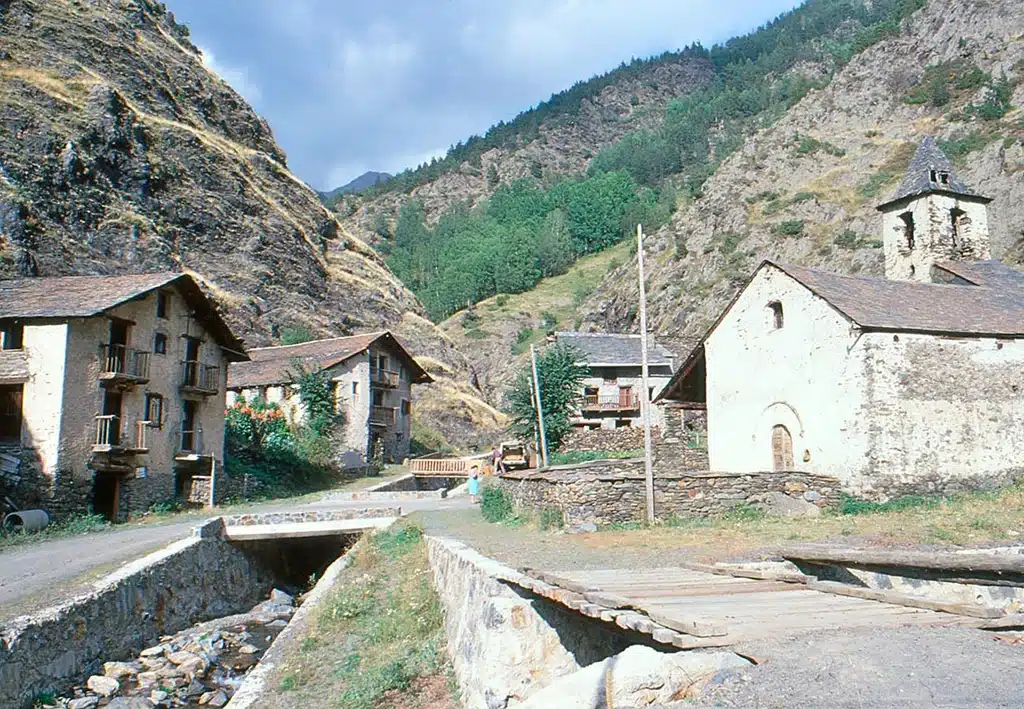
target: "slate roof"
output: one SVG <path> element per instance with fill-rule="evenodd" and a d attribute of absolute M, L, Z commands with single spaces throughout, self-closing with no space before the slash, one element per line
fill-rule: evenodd
<path fill-rule="evenodd" d="M 906 175 L 893 196 L 878 208 L 882 209 L 894 203 L 929 193 L 945 193 L 987 202 L 992 200 L 976 193 L 956 176 L 954 165 L 941 149 L 933 137 L 929 136 L 922 141 L 910 163 Z M 937 183 L 931 179 L 932 170 L 949 173 L 948 183 Z"/>
<path fill-rule="evenodd" d="M 640 335 L 591 333 L 561 332 L 555 334 L 558 342 L 572 345 L 582 352 L 587 362 L 592 365 L 641 365 L 641 346 Z M 648 365 L 672 365 L 674 357 L 670 351 L 655 342 L 653 336 L 648 337 Z"/>
<path fill-rule="evenodd" d="M 986 260 L 982 261 L 953 261 L 937 263 L 933 266 L 976 286 L 984 286 L 996 288 L 1024 288 L 1024 273 L 997 260 Z"/>
<path fill-rule="evenodd" d="M 1024 289 L 910 282 L 857 276 L 848 276 L 797 266 L 777 264 L 767 261 L 762 266 L 776 267 L 792 277 L 864 329 L 985 336 L 1024 336 Z"/>
<path fill-rule="evenodd" d="M 428 383 L 433 380 L 389 332 L 375 332 L 359 335 L 326 339 L 292 345 L 251 349 L 249 353 L 251 361 L 232 365 L 228 373 L 228 389 L 241 389 L 290 383 L 297 359 L 307 368 L 328 369 L 364 352 L 377 341 L 384 340 L 389 349 L 403 359 L 406 367 L 410 369 L 413 383 Z"/>
<path fill-rule="evenodd" d="M 197 319 L 225 350 L 229 360 L 240 361 L 247 359 L 244 343 L 233 334 L 218 312 L 215 304 L 202 290 L 192 276 L 182 273 L 160 272 L 156 273 L 110 276 L 78 276 L 21 278 L 0 280 L 0 319 L 51 319 L 62 320 L 97 316 L 123 303 L 142 297 L 159 288 L 172 287 L 178 290 L 196 315 Z"/>

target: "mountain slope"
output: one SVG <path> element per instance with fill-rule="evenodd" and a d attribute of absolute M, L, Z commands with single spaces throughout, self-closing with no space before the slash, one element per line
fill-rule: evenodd
<path fill-rule="evenodd" d="M 466 360 L 439 330 L 423 318 L 420 304 L 367 245 L 347 234 L 310 188 L 288 171 L 285 157 L 266 124 L 228 85 L 201 65 L 199 52 L 162 4 L 148 0 L 0 0 L 0 276 L 106 273 L 172 269 L 191 270 L 226 307 L 227 320 L 252 346 L 273 342 L 282 327 L 302 327 L 319 336 L 382 328 L 393 329 L 444 383 L 433 390 L 423 387 L 424 396 L 442 396 L 432 410 L 468 408 L 474 417 L 446 413 L 434 422 L 453 435 L 475 426 L 494 428 L 502 418 L 480 401 L 468 383 L 472 372 Z"/>
<path fill-rule="evenodd" d="M 383 184 L 393 177 L 391 174 L 385 172 L 367 171 L 344 185 L 328 192 L 320 194 L 321 198 L 326 204 L 331 205 L 338 199 L 345 194 L 362 192 L 371 187 Z"/>
<path fill-rule="evenodd" d="M 827 87 L 810 93 L 775 124 L 747 138 L 743 147 L 723 164 L 704 187 L 703 196 L 677 212 L 672 221 L 647 241 L 649 316 L 652 330 L 677 340 L 684 350 L 702 334 L 760 260 L 769 258 L 849 273 L 882 274 L 880 219 L 873 208 L 892 192 L 917 144 L 926 135 L 937 134 L 958 163 L 961 174 L 972 187 L 996 199 L 990 208 L 993 255 L 1018 264 L 1024 261 L 1024 125 L 1020 108 L 1024 99 L 1024 20 L 1014 0 L 977 3 L 964 0 L 931 0 L 905 23 L 900 34 L 875 45 L 853 59 Z M 585 304 L 586 328 L 617 331 L 636 329 L 635 260 L 610 276 Z M 976 68 L 990 75 L 1008 99 L 998 110 L 978 109 L 994 103 L 992 89 L 979 83 Z"/>

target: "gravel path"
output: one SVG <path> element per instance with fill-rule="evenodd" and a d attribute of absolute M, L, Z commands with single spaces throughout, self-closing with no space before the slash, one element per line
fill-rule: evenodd
<path fill-rule="evenodd" d="M 0 553 L 0 622 L 60 602 L 89 589 L 90 585 L 123 564 L 158 550 L 179 539 L 189 536 L 193 527 L 204 517 L 189 516 L 183 520 L 170 520 L 164 523 L 118 527 L 83 535 L 15 547 Z M 456 509 L 470 505 L 467 498 L 453 498 L 448 500 L 419 500 L 395 502 L 339 501 L 288 503 L 272 503 L 244 508 L 252 512 L 297 511 L 320 509 L 359 508 L 400 505 L 404 511 L 445 508 Z M 226 513 L 235 513 L 240 510 L 232 509 Z"/>
<path fill-rule="evenodd" d="M 857 709 L 943 709 L 1020 708 L 1024 703 L 1024 646 L 1008 644 L 989 632 L 961 629 L 899 628 L 880 630 L 817 633 L 786 640 L 753 642 L 736 649 L 765 660 L 742 676 L 729 679 L 694 704 L 701 708 L 720 707 L 762 709 L 801 709 L 812 708 Z"/>

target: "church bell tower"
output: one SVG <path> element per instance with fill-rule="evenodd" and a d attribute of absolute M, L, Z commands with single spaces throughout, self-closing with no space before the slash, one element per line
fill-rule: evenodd
<path fill-rule="evenodd" d="M 991 199 L 975 193 L 956 176 L 952 162 L 943 152 L 932 137 L 926 137 L 919 146 L 904 179 L 893 198 L 878 207 L 883 216 L 883 240 L 886 278 L 893 280 L 932 282 L 932 268 L 935 264 L 950 261 L 977 261 L 990 259 L 987 206 Z"/>

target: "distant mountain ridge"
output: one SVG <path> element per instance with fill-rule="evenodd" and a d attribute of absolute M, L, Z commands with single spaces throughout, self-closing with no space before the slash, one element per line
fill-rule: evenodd
<path fill-rule="evenodd" d="M 326 204 L 330 205 L 342 195 L 359 193 L 373 186 L 384 184 L 393 177 L 389 172 L 367 171 L 344 185 L 327 192 L 323 192 L 319 193 L 322 199 Z"/>

